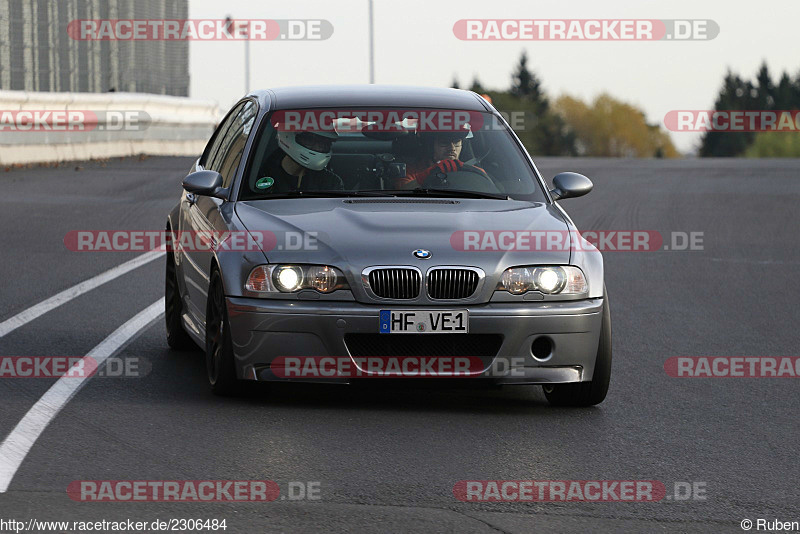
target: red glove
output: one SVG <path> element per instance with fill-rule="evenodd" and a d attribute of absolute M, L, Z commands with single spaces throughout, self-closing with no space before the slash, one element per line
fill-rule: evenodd
<path fill-rule="evenodd" d="M 437 169 L 445 173 L 452 172 L 456 172 L 460 170 L 464 165 L 460 160 L 445 159 L 440 161 L 430 169 L 432 173 L 433 169 Z"/>

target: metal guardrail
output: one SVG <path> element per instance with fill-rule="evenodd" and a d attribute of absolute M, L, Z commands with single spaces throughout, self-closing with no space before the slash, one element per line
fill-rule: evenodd
<path fill-rule="evenodd" d="M 201 152 L 221 117 L 218 105 L 213 101 L 170 96 L 135 93 L 61 93 L 10 91 L 0 91 L 0 165 L 92 159 L 146 154 L 155 155 L 195 155 Z"/>

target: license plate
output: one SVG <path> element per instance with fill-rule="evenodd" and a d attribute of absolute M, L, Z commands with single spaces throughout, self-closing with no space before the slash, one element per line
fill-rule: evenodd
<path fill-rule="evenodd" d="M 380 310 L 379 333 L 468 333 L 468 326 L 469 318 L 467 310 L 434 311 L 405 311 Z"/>

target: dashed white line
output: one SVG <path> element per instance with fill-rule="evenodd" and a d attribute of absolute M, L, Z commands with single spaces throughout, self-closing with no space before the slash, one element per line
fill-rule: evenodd
<path fill-rule="evenodd" d="M 37 401 L 0 445 L 0 494 L 5 492 L 18 469 L 42 432 L 68 402 L 85 384 L 90 376 L 78 376 L 70 377 L 68 372 L 63 376 Z M 111 356 L 123 348 L 155 320 L 164 313 L 164 299 L 161 298 L 139 313 L 120 327 L 90 351 L 87 355 L 95 359 L 99 367 Z"/>
<path fill-rule="evenodd" d="M 155 250 L 141 255 L 67 289 L 31 307 L 0 323 L 0 338 L 53 309 L 97 287 L 162 256 L 165 251 Z"/>

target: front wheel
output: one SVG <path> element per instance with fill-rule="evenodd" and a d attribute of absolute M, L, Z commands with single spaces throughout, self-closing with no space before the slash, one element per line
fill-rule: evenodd
<path fill-rule="evenodd" d="M 543 385 L 544 393 L 549 403 L 555 406 L 591 406 L 601 403 L 605 398 L 610 384 L 612 356 L 612 344 L 610 310 L 608 295 L 604 286 L 604 300 L 602 314 L 602 322 L 601 331 L 595 363 L 594 373 L 591 381 L 569 384 Z"/>
<path fill-rule="evenodd" d="M 169 347 L 175 350 L 188 350 L 197 348 L 194 342 L 184 328 L 181 316 L 182 312 L 182 300 L 178 283 L 177 272 L 175 262 L 174 253 L 168 252 L 166 256 L 165 285 L 165 316 L 167 340 Z"/>
<path fill-rule="evenodd" d="M 206 364 L 208 380 L 213 393 L 220 395 L 231 395 L 236 393 L 238 388 L 228 316 L 221 275 L 217 269 L 212 273 L 208 296 L 206 318 Z"/>

